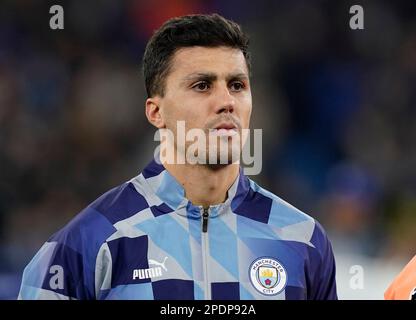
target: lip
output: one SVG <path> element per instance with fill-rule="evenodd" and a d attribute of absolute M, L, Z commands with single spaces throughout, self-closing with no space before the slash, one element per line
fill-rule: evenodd
<path fill-rule="evenodd" d="M 224 122 L 222 123 L 221 123 L 214 128 L 212 129 L 210 129 L 211 135 L 212 134 L 215 136 L 233 136 L 237 134 L 237 126 L 235 125 L 231 122 Z"/>
<path fill-rule="evenodd" d="M 232 123 L 222 123 L 220 124 L 213 129 L 218 130 L 223 129 L 228 130 L 234 130 L 238 128 Z"/>

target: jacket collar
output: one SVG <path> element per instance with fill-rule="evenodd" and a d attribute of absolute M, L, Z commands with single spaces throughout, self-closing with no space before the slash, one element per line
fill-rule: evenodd
<path fill-rule="evenodd" d="M 199 218 L 203 210 L 202 206 L 196 206 L 192 204 L 192 202 L 185 197 L 185 191 L 181 184 L 166 170 L 164 166 L 153 159 L 143 170 L 142 174 L 155 195 L 172 209 L 178 212 L 178 214 L 185 215 L 189 217 Z M 239 206 L 246 196 L 250 187 L 249 179 L 243 174 L 243 170 L 240 166 L 239 174 L 234 182 L 227 192 L 227 199 L 222 203 L 210 206 L 210 217 L 215 217 L 231 209 L 231 211 Z M 187 210 L 179 210 L 185 208 Z"/>

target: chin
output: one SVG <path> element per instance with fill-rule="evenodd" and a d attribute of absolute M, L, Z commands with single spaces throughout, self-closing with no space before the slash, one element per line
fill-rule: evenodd
<path fill-rule="evenodd" d="M 233 148 L 230 146 L 227 153 L 222 155 L 218 150 L 215 154 L 208 156 L 207 162 L 216 165 L 222 165 L 239 164 L 241 154 L 240 150 L 235 147 Z"/>

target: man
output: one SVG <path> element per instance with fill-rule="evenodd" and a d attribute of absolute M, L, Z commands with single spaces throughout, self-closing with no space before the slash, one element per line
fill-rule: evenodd
<path fill-rule="evenodd" d="M 150 39 L 143 58 L 143 67 L 148 98 L 146 102 L 146 117 L 157 129 L 170 131 L 175 139 L 167 139 L 165 147 L 149 165 L 136 177 L 103 195 L 85 209 L 65 227 L 49 239 L 25 269 L 19 298 L 27 299 L 336 299 L 335 266 L 331 246 L 321 226 L 312 218 L 301 212 L 247 178 L 233 156 L 246 139 L 241 139 L 243 130 L 249 128 L 252 105 L 249 74 L 250 66 L 247 38 L 238 25 L 218 15 L 192 15 L 168 20 Z M 201 148 L 201 140 L 196 151 L 190 153 L 191 143 L 179 144 L 179 123 L 183 123 L 187 133 L 196 128 L 210 136 L 205 146 Z M 196 157 L 197 163 L 188 161 L 180 165 L 178 158 L 192 154 Z M 171 147 L 177 157 L 171 161 L 165 156 Z M 222 149 L 230 152 L 224 161 L 220 161 Z"/>
<path fill-rule="evenodd" d="M 384 295 L 385 300 L 416 300 L 416 255 L 405 267 L 389 286 Z"/>

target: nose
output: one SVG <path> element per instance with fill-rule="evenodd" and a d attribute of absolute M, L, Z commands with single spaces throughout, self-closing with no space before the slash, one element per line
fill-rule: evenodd
<path fill-rule="evenodd" d="M 233 113 L 235 108 L 235 103 L 236 105 L 235 99 L 232 94 L 231 95 L 229 89 L 226 84 L 218 86 L 218 87 L 215 93 L 215 112 L 216 114 L 227 113 Z"/>

